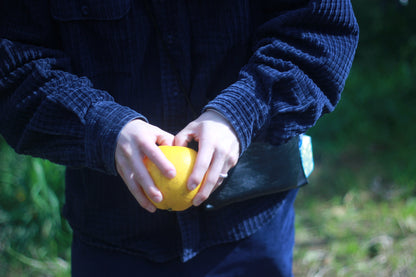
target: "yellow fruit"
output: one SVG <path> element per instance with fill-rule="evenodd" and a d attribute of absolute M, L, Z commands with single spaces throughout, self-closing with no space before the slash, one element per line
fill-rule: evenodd
<path fill-rule="evenodd" d="M 174 178 L 170 179 L 164 176 L 155 164 L 145 156 L 144 163 L 152 178 L 155 184 L 161 192 L 163 196 L 163 200 L 158 203 L 153 202 L 149 197 L 149 200 L 159 209 L 174 211 L 182 211 L 192 206 L 192 200 L 200 188 L 200 183 L 194 190 L 189 191 L 186 184 L 191 173 L 196 159 L 197 152 L 190 148 L 178 146 L 158 146 L 162 151 L 170 162 L 175 166 L 176 171 L 176 175 Z"/>

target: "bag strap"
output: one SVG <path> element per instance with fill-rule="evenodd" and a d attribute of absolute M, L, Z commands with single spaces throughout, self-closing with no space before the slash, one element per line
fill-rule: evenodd
<path fill-rule="evenodd" d="M 151 5 L 150 0 L 145 0 L 144 2 L 145 8 L 148 14 L 149 18 L 158 38 L 161 42 L 162 48 L 166 55 L 169 63 L 174 72 L 178 85 L 195 119 L 197 116 L 196 110 L 193 105 L 190 98 L 190 92 L 187 92 L 183 81 L 180 75 L 180 72 L 174 61 L 174 60 L 163 37 L 160 27 Z"/>

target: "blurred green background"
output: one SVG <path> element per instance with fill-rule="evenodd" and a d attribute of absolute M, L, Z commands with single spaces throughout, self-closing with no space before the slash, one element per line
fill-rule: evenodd
<path fill-rule="evenodd" d="M 413 144 L 416 133 L 414 125 L 416 113 L 416 4 L 413 0 L 352 0 L 360 27 L 360 41 L 355 61 L 340 102 L 335 112 L 323 117 L 309 133 L 313 138 L 315 162 L 315 170 L 310 179 L 310 184 L 300 190 L 296 205 L 297 212 L 296 225 L 297 230 L 294 260 L 294 271 L 296 276 L 416 276 L 416 165 L 416 148 Z M 45 161 L 15 154 L 0 137 L 0 276 L 69 276 L 71 231 L 61 214 L 64 197 L 64 168 Z"/>

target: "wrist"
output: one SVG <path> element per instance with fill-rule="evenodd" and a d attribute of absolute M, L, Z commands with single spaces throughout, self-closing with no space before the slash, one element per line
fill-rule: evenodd
<path fill-rule="evenodd" d="M 142 115 L 127 107 L 111 101 L 96 102 L 92 107 L 90 107 L 86 116 L 86 136 L 85 140 L 86 158 L 86 163 L 87 167 L 108 173 L 114 175 L 118 174 L 115 165 L 115 153 L 118 139 L 121 130 L 126 124 L 134 119 L 141 118 L 145 119 Z"/>

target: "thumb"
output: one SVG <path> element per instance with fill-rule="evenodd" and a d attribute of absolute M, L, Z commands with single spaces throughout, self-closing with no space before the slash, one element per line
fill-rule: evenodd
<path fill-rule="evenodd" d="M 190 141 L 192 141 L 194 136 L 193 136 L 191 131 L 189 129 L 185 128 L 177 134 L 174 138 L 173 144 L 176 146 L 184 146 L 186 147 Z"/>
<path fill-rule="evenodd" d="M 156 143 L 159 145 L 166 145 L 170 146 L 174 145 L 174 136 L 171 134 L 162 130 L 159 130 L 159 132 L 157 135 L 157 139 Z"/>

